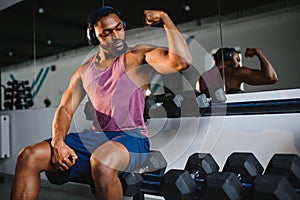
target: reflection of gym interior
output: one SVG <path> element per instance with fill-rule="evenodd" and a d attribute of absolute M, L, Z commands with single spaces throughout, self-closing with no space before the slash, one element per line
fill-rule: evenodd
<path fill-rule="evenodd" d="M 167 11 L 182 34 L 187 43 L 192 55 L 192 65 L 183 71 L 166 75 L 154 72 L 151 76 L 145 96 L 144 120 L 149 133 L 150 151 L 144 164 L 120 179 L 123 191 L 123 199 L 144 200 L 166 199 L 173 200 L 300 200 L 300 88 L 298 58 L 300 42 L 300 3 L 296 0 L 278 0 L 242 2 L 216 0 L 200 6 L 196 0 L 174 1 L 136 1 L 134 6 L 132 1 L 108 1 L 90 2 L 52 1 L 7 0 L 0 3 L 1 28 L 0 79 L 1 86 L 0 105 L 0 194 L 2 200 L 9 200 L 19 151 L 24 147 L 51 137 L 53 117 L 73 71 L 100 49 L 91 47 L 86 40 L 86 19 L 91 10 L 104 4 L 118 8 L 127 20 L 126 41 L 130 47 L 144 42 L 160 46 L 166 46 L 165 33 L 158 25 L 154 28 L 147 29 L 142 26 L 142 17 L 135 13 L 145 8 L 161 9 Z M 243 53 L 249 47 L 256 47 L 262 50 L 277 71 L 278 80 L 275 84 L 263 85 L 241 84 L 244 93 L 225 94 L 223 87 L 213 90 L 210 97 L 196 92 L 196 82 L 203 72 L 207 71 L 214 65 L 213 54 L 219 47 L 232 47 L 240 51 L 241 65 L 260 70 L 260 60 L 256 58 L 246 58 Z M 95 199 L 95 186 L 80 178 L 61 184 L 59 179 L 50 179 L 41 171 L 39 200 L 86 200 Z M 93 111 L 89 99 L 85 97 L 74 114 L 68 132 L 78 132 L 92 127 L 95 119 L 89 114 Z"/>

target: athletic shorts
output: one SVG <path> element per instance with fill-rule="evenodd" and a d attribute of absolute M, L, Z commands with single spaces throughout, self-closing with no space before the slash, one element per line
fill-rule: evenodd
<path fill-rule="evenodd" d="M 74 150 L 78 158 L 73 166 L 71 166 L 69 170 L 63 171 L 49 171 L 45 172 L 46 176 L 51 183 L 56 184 L 63 184 L 70 181 L 76 182 L 87 183 L 93 186 L 93 182 L 91 177 L 90 162 L 90 157 L 93 151 L 102 144 L 108 141 L 113 141 L 118 142 L 122 144 L 126 147 L 130 154 L 130 162 L 126 169 L 118 177 L 123 178 L 127 172 L 131 172 L 141 166 L 146 160 L 149 150 L 149 142 L 148 138 L 142 135 L 139 129 L 135 129 L 129 131 L 107 132 L 95 132 L 91 130 L 84 130 L 83 132 L 75 133 L 71 133 L 67 134 L 64 141 L 68 146 Z M 51 138 L 44 141 L 51 143 Z"/>

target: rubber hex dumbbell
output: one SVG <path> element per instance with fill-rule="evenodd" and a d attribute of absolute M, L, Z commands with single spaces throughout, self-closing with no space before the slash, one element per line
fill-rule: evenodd
<path fill-rule="evenodd" d="M 300 159 L 299 155 L 295 154 L 274 154 L 268 164 L 265 171 L 264 175 L 256 178 L 254 181 L 254 189 L 255 199 L 268 199 L 272 198 L 273 199 L 283 200 L 294 199 L 292 200 L 300 199 L 300 189 L 299 191 L 300 183 Z"/>
<path fill-rule="evenodd" d="M 163 178 L 161 190 L 161 195 L 167 200 L 189 200 L 194 199 L 194 197 L 197 187 L 197 185 L 190 175 L 190 173 L 186 170 L 174 169 L 170 169 L 163 177 Z"/>
<path fill-rule="evenodd" d="M 300 200 L 300 197 L 289 182 L 285 176 L 274 175 L 264 174 L 265 175 L 260 175 L 255 178 L 253 184 L 253 195 L 252 200 Z"/>
<path fill-rule="evenodd" d="M 205 179 L 207 175 L 219 170 L 219 166 L 211 155 L 207 153 L 193 153 L 188 159 L 184 170 L 171 170 L 167 172 L 164 176 L 162 186 L 162 195 L 167 199 L 187 199 L 192 198 L 194 199 L 201 198 L 201 196 L 205 190 Z"/>
<path fill-rule="evenodd" d="M 144 174 L 150 173 L 155 174 L 164 174 L 165 170 L 167 166 L 167 162 L 161 152 L 156 150 L 151 150 L 148 154 L 145 162 L 141 168 L 139 169 L 139 173 Z"/>
<path fill-rule="evenodd" d="M 167 162 L 163 155 L 160 151 L 155 150 L 151 150 L 148 155 L 145 163 L 144 164 L 138 171 L 142 176 L 143 178 L 143 182 L 140 191 L 141 194 L 145 193 L 149 194 L 153 194 L 160 195 L 161 193 L 161 182 L 167 166 Z M 141 195 L 142 197 L 138 198 L 140 199 L 144 199 L 143 195 Z"/>
<path fill-rule="evenodd" d="M 261 164 L 258 160 L 254 155 L 253 153 L 249 152 L 233 152 L 227 159 L 224 166 L 222 171 L 225 172 L 232 172 L 236 175 L 238 179 L 242 184 L 245 188 L 244 196 L 247 197 L 251 196 L 252 192 L 252 185 L 253 181 L 257 176 L 262 174 L 264 170 L 263 166 Z"/>
<path fill-rule="evenodd" d="M 269 162 L 267 166 L 264 174 L 268 174 L 285 176 L 290 183 L 296 190 L 300 188 L 300 159 L 299 155 L 295 154 L 274 154 Z"/>
<path fill-rule="evenodd" d="M 130 197 L 135 195 L 139 193 L 141 186 L 142 186 L 143 178 L 140 173 L 128 173 L 125 177 L 121 179 L 121 182 L 123 190 L 123 195 L 126 196 Z"/>
<path fill-rule="evenodd" d="M 189 157 L 186 164 L 184 169 L 189 171 L 190 174 L 196 183 L 199 190 L 199 195 L 202 195 L 204 190 L 205 190 L 205 179 L 207 175 L 216 172 L 218 172 L 220 167 L 214 159 L 211 154 L 207 153 L 195 153 L 190 156 Z"/>
<path fill-rule="evenodd" d="M 263 173 L 264 169 L 260 162 L 258 160 L 254 155 L 253 153 L 249 152 L 233 152 L 227 159 L 225 163 L 224 167 L 222 171 L 227 171 L 235 173 L 238 178 L 243 185 L 247 187 L 247 184 L 251 184 L 256 176 L 260 175 Z"/>
<path fill-rule="evenodd" d="M 245 200 L 245 194 L 246 190 L 233 172 L 214 172 L 216 173 L 209 174 L 206 178 L 205 184 L 206 184 L 205 190 L 203 194 L 203 198 L 206 200 Z"/>

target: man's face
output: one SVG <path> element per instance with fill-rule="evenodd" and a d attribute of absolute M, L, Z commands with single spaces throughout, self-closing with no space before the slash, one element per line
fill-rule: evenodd
<path fill-rule="evenodd" d="M 96 36 L 100 43 L 100 47 L 105 51 L 114 55 L 119 55 L 123 53 L 127 50 L 127 45 L 125 42 L 125 33 L 123 25 L 120 19 L 116 14 L 112 13 L 108 15 L 103 17 L 99 21 L 94 24 L 94 28 Z"/>

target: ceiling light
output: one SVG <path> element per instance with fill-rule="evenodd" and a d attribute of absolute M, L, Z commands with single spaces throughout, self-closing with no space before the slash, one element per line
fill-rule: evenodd
<path fill-rule="evenodd" d="M 9 51 L 8 54 L 10 57 L 13 56 L 13 52 L 11 51 Z"/>
<path fill-rule="evenodd" d="M 52 45 L 52 40 L 50 39 L 47 40 L 47 45 Z"/>
<path fill-rule="evenodd" d="M 190 5 L 186 4 L 182 5 L 182 6 L 184 10 L 184 11 L 188 12 L 192 10 L 191 9 Z"/>
<path fill-rule="evenodd" d="M 38 12 L 39 14 L 43 14 L 44 12 L 44 10 L 41 6 L 39 9 L 38 7 Z"/>

